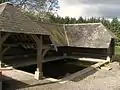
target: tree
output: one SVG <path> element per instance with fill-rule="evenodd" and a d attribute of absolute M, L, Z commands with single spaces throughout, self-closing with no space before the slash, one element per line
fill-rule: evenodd
<path fill-rule="evenodd" d="M 43 21 L 48 20 L 49 16 L 51 13 L 52 12 L 56 12 L 59 7 L 58 0 L 9 0 L 10 2 L 20 7 L 22 7 L 23 11 L 24 10 L 26 11 L 24 13 L 31 18 L 39 21 Z"/>
<path fill-rule="evenodd" d="M 111 29 L 110 25 L 111 27 L 111 25 L 110 21 L 105 19 L 106 18 L 102 18 L 101 17 L 100 22 L 109 29 Z"/>
<path fill-rule="evenodd" d="M 117 17 L 115 19 L 114 17 L 112 21 L 111 22 L 111 29 L 112 31 L 117 33 L 118 28 L 120 25 L 120 24 Z"/>
<path fill-rule="evenodd" d="M 72 21 L 71 20 L 67 15 L 64 19 L 64 23 L 67 24 L 68 24 Z"/>
<path fill-rule="evenodd" d="M 8 0 L 0 0 L 0 4 L 6 2 L 8 2 Z"/>
<path fill-rule="evenodd" d="M 79 17 L 77 21 L 77 23 L 84 23 L 85 21 L 86 20 L 81 17 Z"/>
<path fill-rule="evenodd" d="M 110 29 L 115 33 L 118 38 L 117 41 L 117 45 L 120 45 L 120 23 L 117 17 L 113 18 L 113 20 L 111 22 Z"/>
<path fill-rule="evenodd" d="M 48 13 L 49 12 L 53 11 L 59 8 L 58 0 L 9 0 L 10 2 L 22 7 L 25 9 L 32 11 L 43 12 L 43 11 Z"/>

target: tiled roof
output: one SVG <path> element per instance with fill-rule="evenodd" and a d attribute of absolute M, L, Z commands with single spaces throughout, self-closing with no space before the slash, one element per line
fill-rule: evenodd
<path fill-rule="evenodd" d="M 111 41 L 111 38 L 115 38 L 115 36 L 111 31 L 107 29 L 100 23 L 96 23 L 78 24 L 53 24 L 37 23 L 33 21 L 29 18 L 23 14 L 19 8 L 11 4 L 7 3 L 4 3 L 0 5 L 0 31 L 9 32 L 20 33 L 35 34 L 39 34 L 50 35 L 50 39 L 53 41 L 56 46 L 64 46 L 79 47 L 96 48 L 108 48 Z"/>
<path fill-rule="evenodd" d="M 22 11 L 18 7 L 13 5 L 9 3 L 2 3 L 4 4 L 0 4 L 0 31 L 9 32 L 22 33 L 39 34 L 43 34 L 47 35 L 46 34 L 48 35 L 49 33 L 41 27 L 41 26 L 34 22 L 26 16 L 24 15 Z"/>

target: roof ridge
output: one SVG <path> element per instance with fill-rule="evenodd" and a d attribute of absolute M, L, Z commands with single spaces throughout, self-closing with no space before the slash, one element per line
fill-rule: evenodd
<path fill-rule="evenodd" d="M 107 28 L 102 24 L 100 26 L 105 28 L 103 29 L 106 29 L 110 35 L 114 38 L 118 38 L 117 37 L 111 30 Z"/>
<path fill-rule="evenodd" d="M 3 11 L 4 13 L 4 11 L 7 6 L 8 5 L 15 6 L 10 2 L 3 2 L 5 3 L 1 3 L 0 6 L 0 15 Z"/>
<path fill-rule="evenodd" d="M 62 24 L 66 26 L 69 25 L 101 25 L 103 23 L 79 23 L 77 24 Z"/>
<path fill-rule="evenodd" d="M 65 25 L 63 25 L 63 29 L 65 34 L 65 38 L 67 42 L 67 45 L 70 46 L 70 44 L 68 36 Z"/>

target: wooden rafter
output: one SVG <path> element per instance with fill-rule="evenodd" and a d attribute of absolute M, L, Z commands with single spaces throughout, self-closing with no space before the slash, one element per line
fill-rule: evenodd
<path fill-rule="evenodd" d="M 1 53 L 3 55 L 7 50 L 11 48 L 9 45 L 8 47 L 7 47 L 4 49 L 3 50 Z"/>
<path fill-rule="evenodd" d="M 42 54 L 43 57 L 46 55 L 50 48 L 48 48 L 44 50 Z"/>
<path fill-rule="evenodd" d="M 4 43 L 7 39 L 11 34 L 12 33 L 7 33 L 0 38 L 2 38 L 1 42 L 3 45 L 3 41 Z"/>
<path fill-rule="evenodd" d="M 37 45 L 39 41 L 39 38 L 36 36 L 38 35 L 31 35 L 31 36 L 36 43 Z"/>
<path fill-rule="evenodd" d="M 8 46 L 11 47 L 17 47 L 19 45 L 15 44 L 3 44 L 3 46 L 8 47 Z"/>
<path fill-rule="evenodd" d="M 37 35 L 31 35 L 31 36 L 38 46 L 39 43 L 39 39 L 40 40 Z M 45 49 L 50 48 L 50 45 L 42 45 L 42 49 Z"/>

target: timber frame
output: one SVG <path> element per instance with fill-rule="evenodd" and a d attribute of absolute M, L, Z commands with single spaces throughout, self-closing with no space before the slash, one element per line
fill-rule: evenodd
<path fill-rule="evenodd" d="M 33 48 L 32 49 L 36 50 L 36 61 L 37 67 L 35 73 L 35 79 L 39 80 L 40 79 L 43 77 L 42 64 L 44 62 L 52 61 L 57 60 L 59 60 L 56 58 L 63 59 L 68 58 L 82 60 L 85 58 L 80 58 L 80 56 L 81 56 L 85 54 L 86 54 L 86 52 L 82 52 L 86 50 L 88 53 L 89 56 L 91 54 L 91 56 L 97 56 L 97 55 L 98 54 L 98 56 L 100 55 L 106 55 L 107 53 L 107 56 L 105 60 L 110 61 L 111 57 L 111 55 L 115 55 L 113 54 L 114 52 L 114 41 L 115 43 L 114 39 L 111 39 L 111 43 L 109 47 L 110 48 L 100 49 L 95 49 L 93 50 L 93 48 L 86 48 L 74 47 L 66 46 L 68 47 L 63 46 L 65 47 L 59 47 L 55 45 L 52 41 L 52 39 L 50 39 L 49 35 L 43 34 L 30 34 L 22 33 L 18 33 L 12 32 L 14 33 L 8 32 L 2 32 L 1 30 L 0 35 L 0 66 L 1 68 L 4 67 L 3 63 L 4 59 L 3 57 L 6 52 L 13 47 L 18 47 L 19 45 L 36 46 Z M 58 51 L 57 53 L 60 53 L 60 56 L 55 57 L 54 56 L 52 60 L 45 60 L 45 57 L 47 53 L 49 50 Z M 16 42 L 15 43 L 11 43 L 12 42 L 8 39 L 13 36 L 13 38 L 11 39 L 17 38 L 21 40 Z M 93 59 L 95 60 L 91 59 L 94 61 L 99 62 L 97 61 L 102 61 L 102 59 L 96 59 L 98 60 Z M 14 55 L 13 57 L 7 58 L 10 59 L 16 57 L 18 57 Z M 94 53 L 90 53 L 91 50 L 95 51 Z M 54 45 L 54 49 L 52 49 L 52 45 Z M 47 38 L 47 43 L 45 43 L 46 38 Z M 101 50 L 101 52 L 103 52 L 103 53 L 98 53 Z M 91 60 L 87 60 L 85 57 L 86 61 L 90 61 Z M 28 40 L 28 41 L 24 41 L 24 39 Z M 27 57 L 29 56 L 25 55 L 23 56 Z M 6 41 L 10 41 L 10 43 L 9 43 Z M 79 57 L 74 56 L 75 55 L 79 56 Z M 30 39 L 32 41 L 29 41 Z M 108 51 L 106 52 L 104 53 L 105 52 L 104 51 Z M 49 37 L 45 37 L 46 36 L 47 36 Z M 56 50 L 57 49 L 59 50 Z M 73 57 L 72 56 L 73 54 Z"/>
<path fill-rule="evenodd" d="M 0 34 L 0 69 L 2 66 L 2 60 L 3 54 L 11 47 L 9 46 L 4 49 L 2 48 L 3 46 L 3 44 L 11 34 L 12 33 L 7 33 L 4 35 L 3 36 L 1 31 Z"/>
<path fill-rule="evenodd" d="M 44 35 L 29 34 L 26 34 L 29 36 L 33 39 L 36 45 L 35 44 L 37 52 L 36 55 L 37 53 L 36 57 L 37 56 L 36 60 L 37 58 L 36 63 L 37 61 L 37 67 L 35 73 L 35 79 L 39 80 L 40 79 L 41 79 L 43 75 L 42 68 L 42 60 L 43 60 L 45 55 L 46 55 L 50 48 L 50 44 L 46 45 L 43 44 L 43 37 Z M 18 34 L 16 33 L 10 33 L 8 32 L 4 34 L 2 33 L 4 32 L 0 32 L 0 68 L 3 68 L 4 66 L 2 62 L 3 62 L 3 56 L 5 53 L 6 52 L 12 47 L 18 46 L 16 45 L 19 43 L 13 44 L 8 44 L 4 43 L 9 37 L 15 34 Z M 25 43 L 20 43 L 23 44 Z M 5 46 L 4 48 L 2 47 Z M 25 33 L 24 35 L 26 35 Z M 31 42 L 30 44 L 32 44 Z"/>
<path fill-rule="evenodd" d="M 49 45 L 45 50 L 43 47 L 43 36 L 42 35 L 36 36 L 38 35 L 31 35 L 35 42 L 36 42 L 37 50 L 37 68 L 35 72 L 35 79 L 39 80 L 40 79 L 41 79 L 43 75 L 42 70 L 42 60 L 43 60 L 45 55 L 50 48 Z"/>

